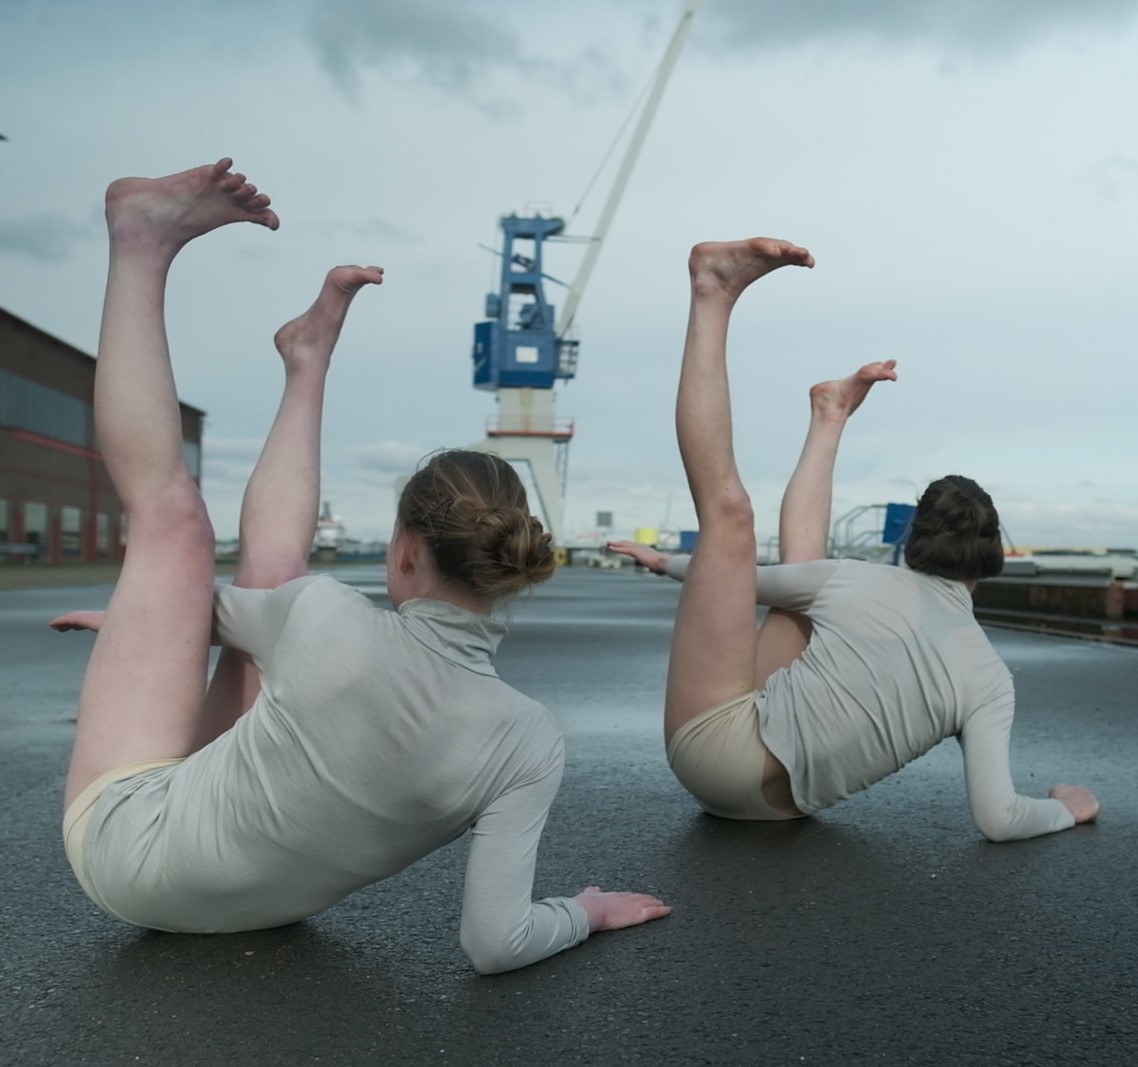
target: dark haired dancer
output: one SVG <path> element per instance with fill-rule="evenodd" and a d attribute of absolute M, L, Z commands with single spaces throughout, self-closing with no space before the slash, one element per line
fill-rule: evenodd
<path fill-rule="evenodd" d="M 971 480 L 954 476 L 932 483 L 921 498 L 905 553 L 911 570 L 826 557 L 834 460 L 844 424 L 876 381 L 895 379 L 894 361 L 867 365 L 848 379 L 822 383 L 811 390 L 811 421 L 803 452 L 785 494 L 779 523 L 783 564 L 758 570 L 757 601 L 773 609 L 757 630 L 754 514 L 734 461 L 725 342 L 731 310 L 744 289 L 770 271 L 787 265 L 814 266 L 810 252 L 783 241 L 761 238 L 731 243 L 697 245 L 690 256 L 692 303 L 676 408 L 677 435 L 699 521 L 700 541 L 691 561 L 622 541 L 609 546 L 685 582 L 678 609 L 667 686 L 665 734 L 672 771 L 708 812 L 735 819 L 787 819 L 815 813 L 893 772 L 952 735 L 961 741 L 970 810 L 977 828 L 993 841 L 1032 837 L 1095 819 L 1100 807 L 1094 795 L 1080 786 L 1056 786 L 1047 800 L 1016 794 L 1007 757 L 1015 702 L 1011 675 L 972 616 L 971 591 L 979 579 L 999 573 L 1003 563 L 998 517 L 989 496 Z"/>
<path fill-rule="evenodd" d="M 202 497 L 186 467 L 164 321 L 167 270 L 184 244 L 220 226 L 246 220 L 276 230 L 279 221 L 265 198 L 224 160 L 164 178 L 115 181 L 106 194 L 111 253 L 95 387 L 95 418 L 104 460 L 131 522 L 123 570 L 105 614 L 77 612 L 54 621 L 55 628 L 98 630 L 81 694 L 76 738 L 66 791 L 65 845 L 77 878 L 98 906 L 129 923 L 175 932 L 224 932 L 278 926 L 306 917 L 472 831 L 459 939 L 476 970 L 488 972 L 518 968 L 581 942 L 593 931 L 634 925 L 669 913 L 653 896 L 586 889 L 575 896 L 531 901 L 537 845 L 563 769 L 563 738 L 550 712 L 498 680 L 490 659 L 506 628 L 492 614 L 498 601 L 550 576 L 555 566 L 549 537 L 527 509 L 524 489 L 512 468 L 496 456 L 458 451 L 438 454 L 412 477 L 401 500 L 389 558 L 389 595 L 398 610 L 385 611 L 330 577 L 305 577 L 317 514 L 321 415 L 325 376 L 348 306 L 361 287 L 383 281 L 380 268 L 341 267 L 331 271 L 314 305 L 275 337 L 285 365 L 285 394 L 242 504 L 240 568 L 234 586 L 214 586 L 214 536 Z M 225 650 L 207 688 L 211 626 Z"/>

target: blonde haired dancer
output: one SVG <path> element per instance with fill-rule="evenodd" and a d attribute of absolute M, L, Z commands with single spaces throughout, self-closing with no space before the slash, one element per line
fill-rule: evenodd
<path fill-rule="evenodd" d="M 563 770 L 563 738 L 549 711 L 499 680 L 490 659 L 506 628 L 493 615 L 498 600 L 549 577 L 555 570 L 550 540 L 526 506 L 524 489 L 509 464 L 481 453 L 442 452 L 415 474 L 403 496 L 388 561 L 390 612 L 328 576 L 305 576 L 317 511 L 322 400 L 329 360 L 350 303 L 360 289 L 383 281 L 379 267 L 340 267 L 330 272 L 312 308 L 278 332 L 276 342 L 285 364 L 285 393 L 241 508 L 242 556 L 235 584 L 214 588 L 214 536 L 202 497 L 183 457 L 179 410 L 165 333 L 164 300 L 168 268 L 186 243 L 222 225 L 243 221 L 278 228 L 267 198 L 223 161 L 159 179 L 123 179 L 106 193 L 111 252 L 95 388 L 95 419 L 104 460 L 130 520 L 130 538 L 122 572 L 105 614 L 76 612 L 54 621 L 55 628 L 98 630 L 81 693 L 77 733 L 66 790 L 65 845 L 80 885 L 103 910 L 135 925 L 205 934 L 294 923 L 471 831 L 460 941 L 477 971 L 518 968 L 582 942 L 593 931 L 636 925 L 669 913 L 654 896 L 587 889 L 573 896 L 531 900 L 537 845 Z M 211 629 L 226 650 L 207 689 Z"/>

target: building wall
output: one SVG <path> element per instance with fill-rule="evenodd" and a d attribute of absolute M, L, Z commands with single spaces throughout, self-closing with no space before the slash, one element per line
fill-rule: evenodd
<path fill-rule="evenodd" d="M 53 563 L 73 561 L 92 562 L 121 558 L 125 537 L 122 509 L 98 452 L 94 434 L 92 401 L 96 360 L 0 308 L 0 564 L 19 562 Z M 191 472 L 200 479 L 201 436 L 204 413 L 188 405 L 181 404 L 182 435 Z"/>

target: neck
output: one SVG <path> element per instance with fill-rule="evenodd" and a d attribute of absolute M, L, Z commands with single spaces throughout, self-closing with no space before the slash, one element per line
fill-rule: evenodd
<path fill-rule="evenodd" d="M 440 580 L 436 582 L 432 590 L 424 594 L 428 598 L 444 601 L 478 614 L 485 615 L 490 615 L 495 607 L 495 601 L 491 599 L 480 597 Z"/>
<path fill-rule="evenodd" d="M 452 582 L 448 582 L 441 578 L 437 574 L 420 569 L 413 580 L 406 585 L 404 600 L 419 598 L 446 602 L 477 614 L 490 615 L 495 607 L 496 601 L 490 598 L 479 597 Z"/>

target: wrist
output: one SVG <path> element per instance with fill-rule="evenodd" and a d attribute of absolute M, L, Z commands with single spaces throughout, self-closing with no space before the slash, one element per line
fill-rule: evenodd
<path fill-rule="evenodd" d="M 587 916 L 590 934 L 604 929 L 607 917 L 607 909 L 602 895 L 596 892 L 583 891 L 573 898 L 582 908 Z"/>

